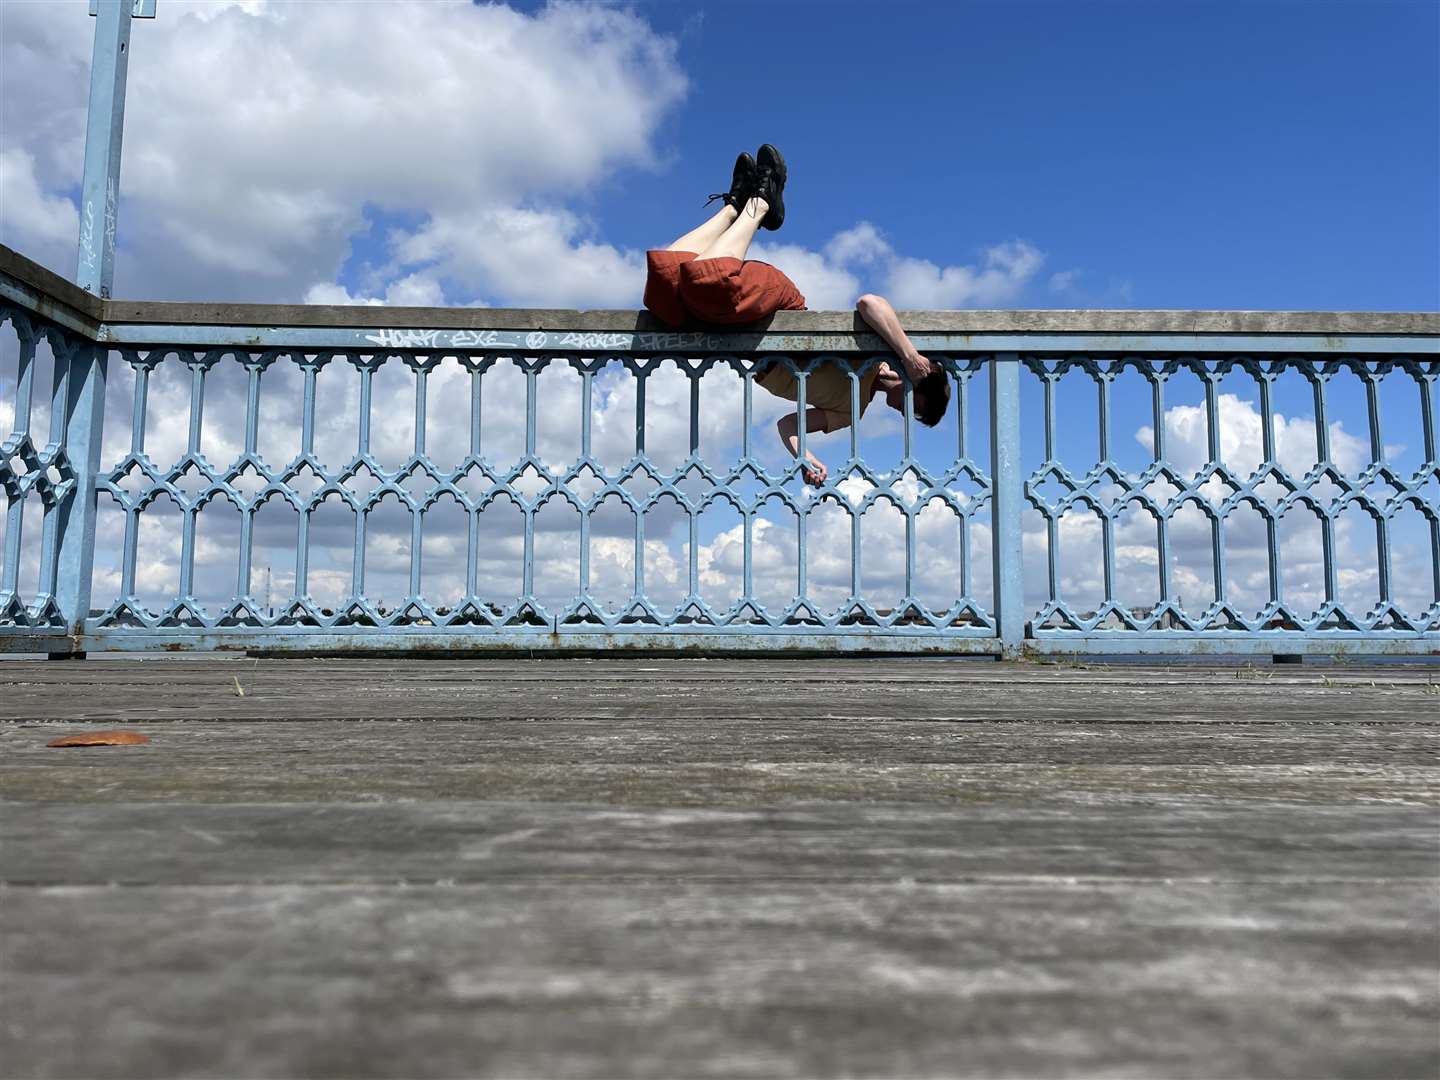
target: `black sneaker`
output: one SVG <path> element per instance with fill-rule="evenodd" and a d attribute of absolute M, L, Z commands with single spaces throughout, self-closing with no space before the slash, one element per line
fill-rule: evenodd
<path fill-rule="evenodd" d="M 706 206 L 717 199 L 722 199 L 726 205 L 732 206 L 737 212 L 742 210 L 746 202 L 754 195 L 757 178 L 757 163 L 748 152 L 741 152 L 736 159 L 732 175 L 732 182 L 729 192 L 711 194 L 706 202 Z"/>
<path fill-rule="evenodd" d="M 770 208 L 760 226 L 769 230 L 776 230 L 783 224 L 785 213 L 783 198 L 783 190 L 789 173 L 783 158 L 776 147 L 768 143 L 761 146 L 756 154 L 757 178 L 753 194 L 764 199 Z"/>

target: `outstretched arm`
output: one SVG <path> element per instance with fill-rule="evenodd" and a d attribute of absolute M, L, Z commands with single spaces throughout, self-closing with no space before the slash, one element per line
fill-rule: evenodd
<path fill-rule="evenodd" d="M 798 456 L 799 439 L 797 417 L 795 413 L 787 413 L 777 421 L 777 427 L 782 443 L 792 456 Z M 823 485 L 828 474 L 826 466 L 807 449 L 806 454 L 806 463 L 802 464 L 802 474 L 806 482 L 814 486 Z M 826 431 L 826 418 L 823 411 L 814 407 L 806 408 L 806 433 Z"/>
<path fill-rule="evenodd" d="M 905 367 L 912 383 L 917 383 L 935 368 L 931 361 L 919 353 L 905 332 L 891 304 L 883 297 L 867 293 L 857 300 L 857 309 L 861 317 L 890 347 Z"/>

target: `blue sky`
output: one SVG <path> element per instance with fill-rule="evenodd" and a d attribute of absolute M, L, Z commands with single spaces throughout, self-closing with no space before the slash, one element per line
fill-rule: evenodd
<path fill-rule="evenodd" d="M 640 3 L 628 7 L 675 44 L 689 91 L 657 126 L 652 154 L 599 180 L 572 200 L 602 240 L 629 250 L 662 245 L 697 222 L 705 194 L 726 186 L 734 154 L 768 140 L 782 147 L 792 167 L 785 228 L 769 240 L 816 251 L 859 220 L 873 222 L 896 250 L 939 264 L 975 262 L 993 245 L 1019 239 L 1044 254 L 1043 266 L 1006 302 L 973 306 L 1431 310 L 1440 303 L 1440 5 L 1424 0 L 1248 0 L 1244 3 L 1105 0 L 879 4 L 819 1 L 774 4 Z M 372 231 L 358 236 L 338 281 L 352 291 L 366 288 L 365 267 L 384 260 L 383 236 L 408 216 L 371 207 Z"/>
<path fill-rule="evenodd" d="M 722 183 L 734 151 L 768 139 L 783 148 L 792 165 L 784 240 L 816 248 L 857 219 L 874 221 L 900 250 L 944 264 L 1010 238 L 1026 239 L 1046 253 L 1046 272 L 1079 271 L 1080 306 L 1211 308 L 1431 310 L 1440 305 L 1440 9 L 1432 0 L 1246 0 L 1242 3 L 1101 0 L 902 3 L 645 3 L 635 10 L 675 38 L 692 91 L 659 131 L 660 174 L 623 173 L 600 191 L 590 209 L 611 241 L 641 248 L 695 214 L 700 197 Z M 1023 298 L 1026 306 L 1067 306 L 1040 288 Z"/>

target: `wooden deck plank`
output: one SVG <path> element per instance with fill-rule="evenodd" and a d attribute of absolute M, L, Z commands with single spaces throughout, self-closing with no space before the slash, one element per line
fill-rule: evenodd
<path fill-rule="evenodd" d="M 428 761 L 403 761 L 387 746 L 339 760 L 315 761 L 288 751 L 243 755 L 240 764 L 178 761 L 154 743 L 148 748 L 74 751 L 89 755 L 94 764 L 0 768 L 0 789 L 6 800 L 75 803 L 167 802 L 171 803 L 473 801 L 577 802 L 626 807 L 751 807 L 814 801 L 919 803 L 937 806 L 987 804 L 1061 806 L 1111 801 L 1135 804 L 1280 801 L 1313 804 L 1440 806 L 1435 766 L 1328 764 L 1279 765 L 1015 764 L 804 762 L 686 762 L 677 764 L 477 761 L 457 764 L 454 755 L 431 755 Z"/>
<path fill-rule="evenodd" d="M 266 776 L 298 761 L 328 766 L 380 754 L 392 769 L 492 763 L 646 764 L 650 765 L 873 761 L 893 765 L 961 764 L 1140 765 L 1212 766 L 1233 765 L 1397 764 L 1440 765 L 1440 724 L 1406 719 L 1380 725 L 1360 722 L 1254 724 L 1243 722 L 1137 724 L 1025 721 L 997 722 L 875 718 L 788 719 L 735 717 L 667 722 L 627 715 L 619 718 L 548 718 L 398 721 L 248 721 L 125 724 L 125 729 L 146 733 L 153 742 L 118 754 L 58 753 L 44 745 L 62 734 L 96 729 L 93 722 L 0 723 L 0 773 L 17 768 L 124 770 L 157 768 L 161 759 L 196 766 L 222 766 Z"/>
<path fill-rule="evenodd" d="M 1433 1077 L 1440 1060 L 1432 1037 L 1437 995 L 1428 955 L 1414 948 L 1415 926 L 1437 919 L 1435 892 L 1420 884 L 1092 883 L 801 885 L 749 881 L 733 885 L 493 883 L 470 887 L 359 887 L 63 888 L 6 892 L 7 920 L 28 930 L 4 939 L 6 1027 L 30 1033 L 25 1063 L 44 1062 L 46 1076 L 127 1077 L 915 1077 Z"/>
<path fill-rule="evenodd" d="M 9 803 L 0 823 L 5 878 L 10 882 L 52 885 L 171 884 L 467 882 L 527 878 L 559 882 L 584 879 L 954 881 L 1047 877 L 1185 880 L 1364 880 L 1440 877 L 1435 810 L 1425 807 L 1347 803 L 1193 801 L 1112 794 L 1110 798 L 1072 799 L 1067 805 L 967 805 L 823 802 L 742 810 L 708 807 L 610 807 L 567 803 L 399 802 L 379 804 Z"/>
<path fill-rule="evenodd" d="M 754 662 L 732 666 L 716 661 L 580 661 L 572 662 L 312 661 L 154 660 L 63 664 L 0 662 L 0 718 L 73 721 L 435 719 L 555 717 L 687 719 L 748 718 L 892 718 L 997 721 L 1012 719 L 1061 722 L 1384 722 L 1403 719 L 1440 724 L 1440 666 L 1408 665 L 1354 666 L 1281 675 L 1255 668 L 1140 668 L 1083 670 L 1051 665 L 912 661 L 778 662 L 773 670 Z"/>

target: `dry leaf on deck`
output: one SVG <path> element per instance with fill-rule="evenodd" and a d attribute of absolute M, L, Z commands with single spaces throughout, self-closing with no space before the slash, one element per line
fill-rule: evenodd
<path fill-rule="evenodd" d="M 148 743 L 149 737 L 138 732 L 120 731 L 99 731 L 73 735 L 55 739 L 47 743 L 47 747 L 76 747 L 99 746 L 132 745 Z"/>

